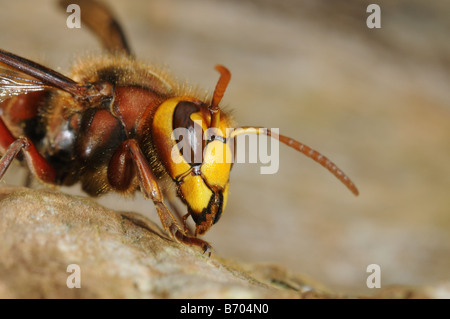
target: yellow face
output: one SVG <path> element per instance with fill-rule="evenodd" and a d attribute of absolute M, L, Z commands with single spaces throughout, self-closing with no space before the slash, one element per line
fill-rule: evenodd
<path fill-rule="evenodd" d="M 159 147 L 161 158 L 172 179 L 176 182 L 178 195 L 188 207 L 188 212 L 196 223 L 196 234 L 203 234 L 215 223 L 219 220 L 225 208 L 228 196 L 229 176 L 233 159 L 233 150 L 228 133 L 228 120 L 223 118 L 218 128 L 210 129 L 210 115 L 206 106 L 198 100 L 183 97 L 167 100 L 158 108 L 153 121 L 154 125 L 153 130 L 154 140 L 167 145 L 171 145 L 171 149 Z M 170 136 L 167 129 L 170 128 Z"/>

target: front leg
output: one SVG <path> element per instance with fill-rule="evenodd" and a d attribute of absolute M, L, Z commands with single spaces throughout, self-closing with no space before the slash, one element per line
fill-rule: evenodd
<path fill-rule="evenodd" d="M 154 203 L 164 229 L 170 236 L 178 241 L 188 245 L 198 246 L 206 253 L 211 254 L 212 247 L 207 242 L 195 237 L 191 237 L 184 232 L 163 201 L 163 197 L 156 178 L 151 170 L 150 166 L 135 139 L 129 139 L 122 143 L 122 144 L 113 156 L 108 167 L 108 178 L 112 186 L 118 189 L 125 189 L 131 181 L 133 175 L 129 167 L 132 161 L 136 170 L 141 190 L 145 198 L 151 199 Z"/>
<path fill-rule="evenodd" d="M 184 234 L 187 235 L 194 235 L 194 231 L 188 224 L 187 220 L 190 215 L 190 212 L 186 213 L 182 212 L 179 208 L 175 202 L 175 197 L 172 193 L 167 190 L 163 190 L 163 199 L 164 197 L 169 209 L 177 219 L 178 221 L 182 221 L 184 229 Z"/>

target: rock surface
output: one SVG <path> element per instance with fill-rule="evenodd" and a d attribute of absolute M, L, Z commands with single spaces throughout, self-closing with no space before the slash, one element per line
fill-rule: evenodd
<path fill-rule="evenodd" d="M 3 239 L 0 248 L 0 297 L 5 298 L 210 298 L 291 298 L 328 296 L 323 291 L 313 290 L 308 282 L 287 273 L 277 267 L 245 266 L 222 260 L 216 256 L 208 257 L 195 249 L 177 243 L 169 239 L 159 227 L 140 215 L 113 211 L 106 209 L 87 198 L 70 196 L 58 192 L 20 188 L 0 188 L 0 232 Z M 67 272 L 68 266 L 73 264 L 80 266 L 80 289 L 67 287 L 67 280 L 73 271 Z M 257 275 L 250 275 L 253 270 Z"/>
<path fill-rule="evenodd" d="M 346 297 L 341 294 L 332 293 L 319 284 L 305 277 L 291 274 L 280 266 L 243 264 L 218 257 L 215 253 L 209 258 L 196 249 L 171 241 L 160 228 L 139 214 L 111 211 L 86 198 L 71 196 L 54 191 L 7 187 L 0 189 L 0 232 L 2 240 L 0 247 L 0 298 L 325 298 Z M 444 285 L 435 289 L 417 289 L 401 287 L 391 287 L 382 291 L 378 296 L 383 298 L 440 297 L 449 296 L 450 287 Z M 68 288 L 67 283 L 75 272 L 66 270 L 74 263 L 80 267 L 80 288 Z"/>

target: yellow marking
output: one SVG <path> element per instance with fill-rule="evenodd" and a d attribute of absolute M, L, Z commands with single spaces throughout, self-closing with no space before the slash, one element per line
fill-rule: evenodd
<path fill-rule="evenodd" d="M 195 112 L 197 113 L 193 113 L 190 115 L 190 119 L 194 122 L 196 122 L 196 121 L 201 123 L 202 131 L 204 132 L 208 129 L 207 124 L 205 120 L 202 116 L 201 112 Z"/>
<path fill-rule="evenodd" d="M 181 185 L 180 185 L 182 193 L 190 207 L 194 212 L 200 213 L 207 208 L 210 200 L 213 193 L 207 186 L 201 177 L 202 176 L 194 176 L 190 175 L 185 177 Z"/>
<path fill-rule="evenodd" d="M 214 140 L 207 145 L 204 154 L 204 158 L 203 163 L 201 167 L 201 172 L 203 176 L 207 182 L 210 186 L 218 186 L 224 188 L 229 179 L 229 175 L 231 167 L 232 159 L 232 154 L 230 149 L 227 144 L 225 144 L 218 140 Z"/>

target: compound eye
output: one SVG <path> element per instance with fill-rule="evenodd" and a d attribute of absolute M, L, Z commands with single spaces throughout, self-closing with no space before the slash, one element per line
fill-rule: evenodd
<path fill-rule="evenodd" d="M 173 127 L 177 134 L 175 134 L 176 142 L 182 155 L 186 162 L 193 166 L 201 165 L 203 161 L 203 150 L 206 144 L 203 138 L 204 134 L 201 124 L 197 121 L 193 121 L 191 117 L 192 114 L 200 112 L 200 108 L 198 104 L 190 101 L 182 101 L 175 107 L 173 118 Z"/>

